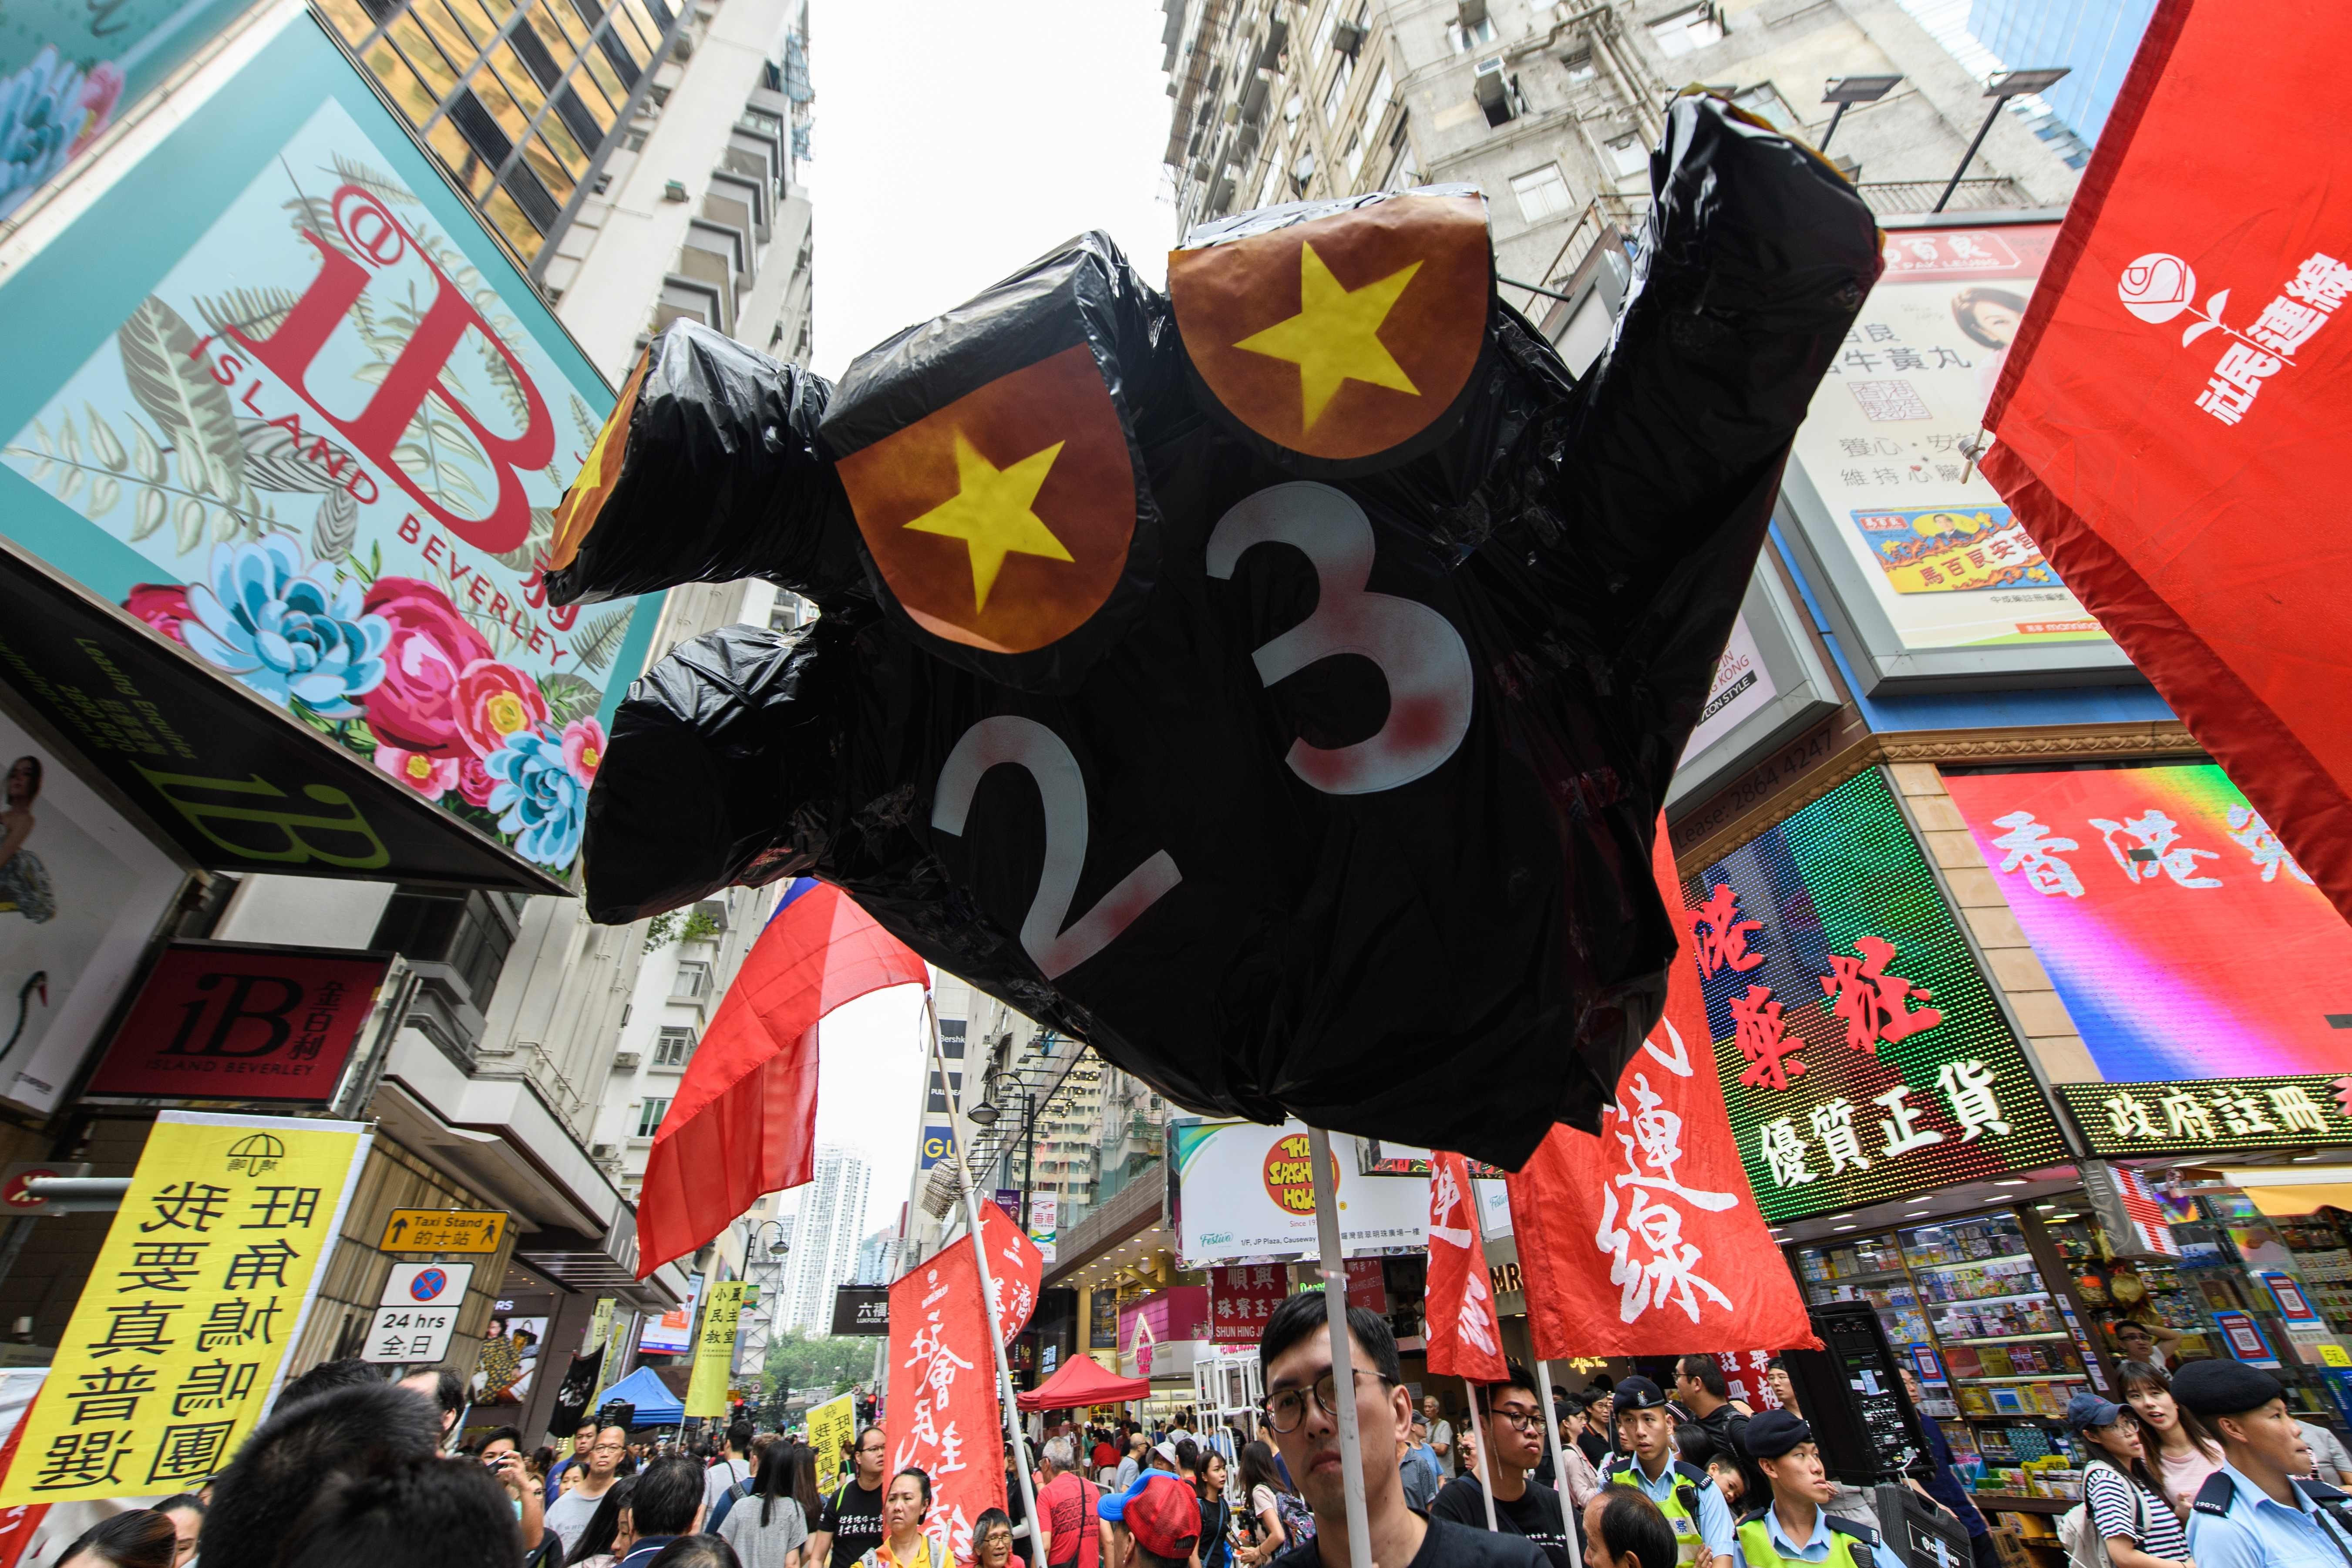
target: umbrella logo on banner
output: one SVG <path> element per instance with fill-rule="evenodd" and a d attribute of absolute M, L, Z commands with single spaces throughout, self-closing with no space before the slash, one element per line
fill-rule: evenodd
<path fill-rule="evenodd" d="M 1402 197 L 1244 237 L 1171 253 L 1169 290 L 1187 354 L 1215 404 L 1248 431 L 1289 452 L 1343 463 L 1391 453 L 1423 435 L 1442 435 L 1485 344 L 1491 292 L 1489 245 L 1482 197 L 1431 195 Z"/>
<path fill-rule="evenodd" d="M 868 552 L 899 605 L 920 628 L 944 639 L 992 653 L 1024 654 L 1057 642 L 1085 624 L 1108 599 L 1125 570 L 1136 523 L 1137 482 L 1126 434 L 1089 348 L 1080 343 L 987 384 L 837 461 L 837 468 Z"/>

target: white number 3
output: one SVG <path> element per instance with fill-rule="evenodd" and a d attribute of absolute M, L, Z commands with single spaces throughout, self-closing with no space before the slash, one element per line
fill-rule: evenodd
<path fill-rule="evenodd" d="M 1037 787 L 1045 811 L 1045 847 L 1037 889 L 1020 930 L 1021 942 L 1045 978 L 1051 981 L 1098 952 L 1182 879 L 1170 854 L 1159 851 L 1126 877 L 1077 921 L 1063 928 L 1083 869 L 1088 836 L 1088 815 L 1083 774 L 1066 743 L 1043 724 L 1018 715 L 999 715 L 982 721 L 965 732 L 948 756 L 939 778 L 931 820 L 934 829 L 961 837 L 979 784 L 986 772 L 1003 763 L 1025 770 Z"/>
<path fill-rule="evenodd" d="M 1206 568 L 1211 576 L 1229 580 L 1244 551 L 1260 542 L 1286 542 L 1306 555 L 1317 572 L 1319 596 L 1311 616 L 1254 651 L 1254 664 L 1267 687 L 1326 658 L 1353 652 L 1378 665 L 1388 686 L 1391 710 L 1381 731 L 1364 741 L 1330 750 L 1296 740 L 1286 759 L 1297 775 L 1327 795 L 1364 795 L 1398 787 L 1432 772 L 1453 755 L 1466 733 L 1472 714 L 1474 687 L 1471 657 L 1458 631 L 1437 610 L 1412 601 L 1366 590 L 1377 544 L 1370 520 L 1353 499 L 1329 486 L 1293 480 L 1249 495 L 1221 518 L 1207 544 Z"/>

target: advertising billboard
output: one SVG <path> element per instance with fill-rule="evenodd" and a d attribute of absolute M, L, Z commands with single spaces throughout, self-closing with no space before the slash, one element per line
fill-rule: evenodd
<path fill-rule="evenodd" d="M 704 1286 L 704 1276 L 698 1274 L 690 1277 L 686 1301 L 646 1323 L 640 1334 L 637 1349 L 642 1352 L 667 1353 L 684 1353 L 693 1347 L 697 1310 Z"/>
<path fill-rule="evenodd" d="M 0 286 L 13 374 L 0 392 L 0 531 L 370 767 L 533 865 L 561 876 L 575 859 L 610 711 L 648 646 L 656 603 L 558 608 L 547 603 L 539 566 L 557 503 L 596 438 L 611 394 L 533 290 L 313 19 L 296 15 L 254 58 Z"/>
<path fill-rule="evenodd" d="M 149 941 L 173 907 L 186 873 L 66 764 L 58 753 L 0 710 L 0 760 L 5 798 L 0 798 L 0 1098 L 40 1114 L 54 1110 L 97 1040 L 115 1000 L 132 980 Z"/>
<path fill-rule="evenodd" d="M 1867 1205 L 1919 1191 L 2048 1164 L 2067 1158 L 2059 1126 L 1881 771 L 1866 771 L 1689 879 L 1684 887 L 1719 1079 L 1748 1180 L 1765 1216 L 1776 1221 Z"/>
<path fill-rule="evenodd" d="M 2352 1010 L 2352 930 L 2220 767 L 2207 763 L 1948 775 L 1945 784 L 2103 1079 L 2125 1081 L 2342 1073 L 2352 1061 L 2352 1036 L 2341 1023 Z"/>
<path fill-rule="evenodd" d="M 1840 703 L 1836 686 L 1808 633 L 1804 612 L 1782 579 L 1781 569 L 1768 549 L 1748 585 L 1700 716 L 1670 784 L 1665 800 L 1670 813 L 1726 780 L 1758 755 L 1836 710 Z"/>
<path fill-rule="evenodd" d="M 1277 1127 L 1242 1121 L 1178 1120 L 1170 1124 L 1175 1159 L 1178 1251 L 1187 1269 L 1222 1263 L 1272 1261 L 1317 1255 L 1318 1244 L 1307 1128 L 1295 1121 Z M 1426 1244 L 1428 1218 L 1427 1178 L 1362 1174 L 1358 1139 L 1334 1134 L 1332 1151 L 1343 1252 L 1353 1256 L 1419 1248 Z"/>
<path fill-rule="evenodd" d="M 2055 222 L 1998 224 L 1975 216 L 1948 226 L 1897 228 L 1885 234 L 1886 267 L 1807 413 L 1784 479 L 1784 523 L 1817 584 L 1826 579 L 1828 608 L 1865 685 L 2066 672 L 2081 679 L 2136 680 L 2128 662 L 2058 576 L 1973 460 L 1983 412 L 2059 226 Z"/>
<path fill-rule="evenodd" d="M 86 1089 L 89 1094 L 323 1103 L 331 1100 L 389 966 L 389 956 L 289 947 L 259 947 L 190 942 L 173 943 L 159 959 Z"/>

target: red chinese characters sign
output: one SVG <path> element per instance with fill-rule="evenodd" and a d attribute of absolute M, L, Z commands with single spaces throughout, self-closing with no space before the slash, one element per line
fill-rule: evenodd
<path fill-rule="evenodd" d="M 1500 1381 L 1506 1374 L 1498 1321 L 1480 1232 L 1475 1197 L 1465 1160 L 1457 1153 L 1433 1151 L 1431 1158 L 1429 1258 L 1424 1314 L 1428 1365 L 1433 1373 L 1487 1382 Z"/>
<path fill-rule="evenodd" d="M 968 1238 L 950 1246 L 897 1281 L 890 1289 L 887 1436 L 892 1474 L 910 1465 L 923 1469 L 932 1481 L 932 1506 L 924 1528 L 946 1536 L 960 1561 L 970 1559 L 971 1521 L 988 1509 L 1006 1506 L 1002 1405 L 973 1250 Z"/>
<path fill-rule="evenodd" d="M 1217 1344 L 1256 1344 L 1274 1310 L 1288 1293 L 1288 1270 L 1286 1265 L 1255 1265 L 1211 1268 L 1212 1342 Z M 1350 1278 L 1351 1300 L 1355 1281 Z"/>
<path fill-rule="evenodd" d="M 1997 438 L 1982 465 L 2053 564 L 2344 913 L 2352 918 L 2352 684 L 2346 676 L 2341 471 L 2352 433 L 2352 142 L 2313 126 L 2307 107 L 2336 93 L 2336 62 L 2352 41 L 2352 10 L 2311 0 L 2167 0 L 2158 7 L 2071 209 L 1985 417 Z M 2262 91 L 2242 92 L 2248 61 L 2262 61 Z"/>
<path fill-rule="evenodd" d="M 332 1095 L 389 964 L 385 958 L 315 950 L 237 947 L 178 942 L 157 963 L 88 1088 L 94 1094 L 324 1103 Z"/>
<path fill-rule="evenodd" d="M 983 1241 L 988 1248 L 990 1281 L 998 1314 L 1001 1337 L 1009 1344 L 1026 1326 L 1034 1310 L 1043 1271 L 1043 1255 L 1029 1236 L 992 1201 L 982 1203 Z"/>

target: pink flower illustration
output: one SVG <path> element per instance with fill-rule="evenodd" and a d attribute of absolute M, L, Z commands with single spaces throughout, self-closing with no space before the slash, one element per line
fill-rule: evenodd
<path fill-rule="evenodd" d="M 567 770 L 583 784 L 592 784 L 608 741 L 598 720 L 589 718 L 566 724 L 562 735 L 562 753 Z"/>
<path fill-rule="evenodd" d="M 529 674 L 494 659 L 481 658 L 467 666 L 459 675 L 453 699 L 452 715 L 457 732 L 475 755 L 486 760 L 504 747 L 509 737 L 547 722 L 550 711 L 536 682 Z"/>
<path fill-rule="evenodd" d="M 467 805 L 486 808 L 497 782 L 489 776 L 480 758 L 469 754 L 457 760 L 458 772 L 457 787 L 460 796 Z"/>
<path fill-rule="evenodd" d="M 437 587 L 417 579 L 388 575 L 378 578 L 365 595 L 362 608 L 389 621 L 394 628 L 385 657 L 387 677 L 363 698 L 368 721 L 379 737 L 399 748 L 437 758 L 457 758 L 470 754 L 457 721 L 454 699 L 458 679 L 469 665 L 490 658 L 491 649 Z"/>
<path fill-rule="evenodd" d="M 69 149 L 69 156 L 78 156 L 110 122 L 125 85 L 123 73 L 116 63 L 108 60 L 92 68 L 80 88 L 76 104 L 85 115 L 81 126 Z"/>
<path fill-rule="evenodd" d="M 373 755 L 376 766 L 430 800 L 436 800 L 459 784 L 460 763 L 454 757 L 436 757 L 380 743 Z"/>
<path fill-rule="evenodd" d="M 186 642 L 181 631 L 181 621 L 194 618 L 184 584 L 140 584 L 133 585 L 123 605 L 136 616 L 174 641 Z"/>

